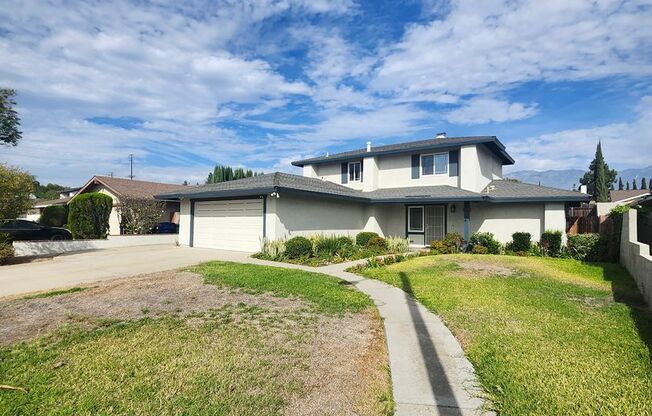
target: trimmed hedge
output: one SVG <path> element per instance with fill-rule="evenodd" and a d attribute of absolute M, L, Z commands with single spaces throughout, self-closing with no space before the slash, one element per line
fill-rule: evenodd
<path fill-rule="evenodd" d="M 541 250 L 541 254 L 545 256 L 555 257 L 559 257 L 561 253 L 562 245 L 562 231 L 555 231 L 547 230 L 542 234 L 539 245 Z"/>
<path fill-rule="evenodd" d="M 297 236 L 292 238 L 285 242 L 285 254 L 288 258 L 293 259 L 297 259 L 302 257 L 312 255 L 312 244 L 310 240 L 301 236 Z"/>
<path fill-rule="evenodd" d="M 96 192 L 92 193 L 87 193 L 76 196 L 69 204 L 68 227 L 75 239 L 102 239 L 106 238 L 109 228 L 109 217 L 112 209 L 113 201 L 111 197 L 101 193 Z"/>
<path fill-rule="evenodd" d="M 68 218 L 68 205 L 52 205 L 44 208 L 39 219 L 39 223 L 43 225 L 55 227 L 61 227 L 67 224 Z"/>
<path fill-rule="evenodd" d="M 356 239 L 356 244 L 362 247 L 365 247 L 370 239 L 374 237 L 378 237 L 379 236 L 377 233 L 373 232 L 361 232 L 357 234 Z"/>
<path fill-rule="evenodd" d="M 507 248 L 511 251 L 517 253 L 528 253 L 531 249 L 532 245 L 531 238 L 531 234 L 527 232 L 516 232 L 512 234 L 512 241 L 509 243 Z"/>
<path fill-rule="evenodd" d="M 366 246 L 368 249 L 381 252 L 386 250 L 387 248 L 387 242 L 383 237 L 377 236 L 373 236 L 367 241 Z"/>
<path fill-rule="evenodd" d="M 469 242 L 473 253 L 476 246 L 481 246 L 486 248 L 488 254 L 500 254 L 502 245 L 495 239 L 493 234 L 489 232 L 476 232 L 471 235 Z"/>

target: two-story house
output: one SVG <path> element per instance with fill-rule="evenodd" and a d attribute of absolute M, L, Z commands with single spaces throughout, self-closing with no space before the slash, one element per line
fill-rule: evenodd
<path fill-rule="evenodd" d="M 495 136 L 449 137 L 441 134 L 433 139 L 374 147 L 368 142 L 366 148 L 292 162 L 303 170 L 302 176 L 278 172 L 234 181 L 186 188 L 156 196 L 162 199 L 177 199 L 181 200 L 180 241 L 182 245 L 233 250 L 258 251 L 262 238 L 275 239 L 296 235 L 308 235 L 317 233 L 354 235 L 361 231 L 374 231 L 384 236 L 406 236 L 416 246 L 426 245 L 450 232 L 459 232 L 467 241 L 471 233 L 478 231 L 492 232 L 500 242 L 508 242 L 515 231 L 529 231 L 536 241 L 545 230 L 565 230 L 565 204 L 589 200 L 589 196 L 576 192 L 503 180 L 502 168 L 515 162 Z"/>

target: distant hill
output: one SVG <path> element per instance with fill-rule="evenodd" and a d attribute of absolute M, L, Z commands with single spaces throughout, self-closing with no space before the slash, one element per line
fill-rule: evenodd
<path fill-rule="evenodd" d="M 527 170 L 511 172 L 505 174 L 506 178 L 518 179 L 522 182 L 535 184 L 539 183 L 544 186 L 548 186 L 563 189 L 572 189 L 573 185 L 579 186 L 579 178 L 584 175 L 585 170 L 579 169 L 567 169 L 565 170 L 553 170 L 541 171 Z M 640 185 L 641 178 L 644 177 L 649 181 L 652 176 L 652 165 L 645 168 L 635 169 L 625 169 L 618 172 L 618 176 L 623 178 L 623 182 L 630 181 L 636 178 L 637 185 Z M 615 185 L 617 187 L 617 181 Z"/>

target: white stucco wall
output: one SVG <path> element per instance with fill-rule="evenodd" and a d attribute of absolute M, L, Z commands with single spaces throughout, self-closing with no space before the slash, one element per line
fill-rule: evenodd
<path fill-rule="evenodd" d="M 493 179 L 502 179 L 502 162 L 484 145 L 469 145 L 461 147 L 460 156 L 460 188 L 476 192 L 481 192 Z"/>
<path fill-rule="evenodd" d="M 544 229 L 544 203 L 506 203 L 502 204 L 492 203 L 471 203 L 470 228 L 471 233 L 476 232 L 490 232 L 494 234 L 495 238 L 503 244 L 511 241 L 513 232 L 530 232 L 533 241 L 538 241 Z"/>
<path fill-rule="evenodd" d="M 332 163 L 328 163 L 316 165 L 316 169 L 317 177 L 322 178 L 331 182 L 338 184 L 342 184 L 341 175 L 341 162 L 334 162 Z M 359 181 L 347 181 L 347 183 L 342 185 L 358 190 L 363 190 L 363 182 Z M 366 173 L 363 167 L 363 180 Z"/>
<path fill-rule="evenodd" d="M 175 245 L 179 237 L 175 234 L 152 234 L 150 235 L 140 235 L 110 236 L 106 239 L 100 240 L 75 240 L 53 241 L 22 241 L 13 243 L 17 257 L 25 257 L 55 255 L 65 253 L 121 247 L 151 245 Z"/>
<path fill-rule="evenodd" d="M 270 214 L 267 225 L 268 237 L 274 239 L 282 238 L 286 236 L 319 234 L 317 233 L 347 235 L 354 236 L 359 232 L 363 230 L 366 224 L 366 210 L 364 205 L 335 199 L 308 198 L 285 193 L 281 193 L 279 198 L 273 203 L 268 203 L 267 209 Z"/>
<path fill-rule="evenodd" d="M 317 177 L 316 165 L 304 165 L 303 168 L 303 176 L 306 177 Z"/>
<path fill-rule="evenodd" d="M 621 233 L 620 262 L 629 272 L 634 278 L 649 307 L 652 307 L 652 257 L 650 254 L 650 247 L 646 244 L 637 241 L 637 211 L 632 209 L 627 212 L 623 215 L 623 221 Z"/>
<path fill-rule="evenodd" d="M 379 174 L 378 159 L 375 157 L 368 157 L 363 159 L 363 191 L 373 191 L 379 188 L 380 179 Z"/>
<path fill-rule="evenodd" d="M 178 236 L 179 240 L 179 244 L 183 246 L 188 246 L 190 239 L 190 200 L 182 200 L 180 204 L 180 211 L 179 232 Z"/>
<path fill-rule="evenodd" d="M 391 155 L 383 156 L 378 158 L 379 177 L 379 188 L 386 188 L 446 185 L 457 187 L 458 183 L 457 176 L 450 177 L 448 173 L 422 176 L 412 180 L 412 175 L 411 154 L 399 154 L 397 155 Z"/>

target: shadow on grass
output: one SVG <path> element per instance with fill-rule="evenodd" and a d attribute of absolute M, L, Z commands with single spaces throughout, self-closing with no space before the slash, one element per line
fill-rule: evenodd
<path fill-rule="evenodd" d="M 432 342 L 430 334 L 419 309 L 417 301 L 414 298 L 414 293 L 408 275 L 404 272 L 400 272 L 401 288 L 407 294 L 406 299 L 414 328 L 417 335 L 420 349 L 422 357 L 427 369 L 430 387 L 438 407 L 445 408 L 444 414 L 453 416 L 462 415 L 457 401 L 445 371 L 435 347 Z"/>
<path fill-rule="evenodd" d="M 611 283 L 611 285 L 614 301 L 624 304 L 629 308 L 629 312 L 635 324 L 639 336 L 646 346 L 648 350 L 648 356 L 652 363 L 652 312 L 650 309 L 651 305 L 647 305 L 634 279 L 624 267 L 617 263 L 591 263 L 599 266 L 602 270 L 603 278 Z"/>

